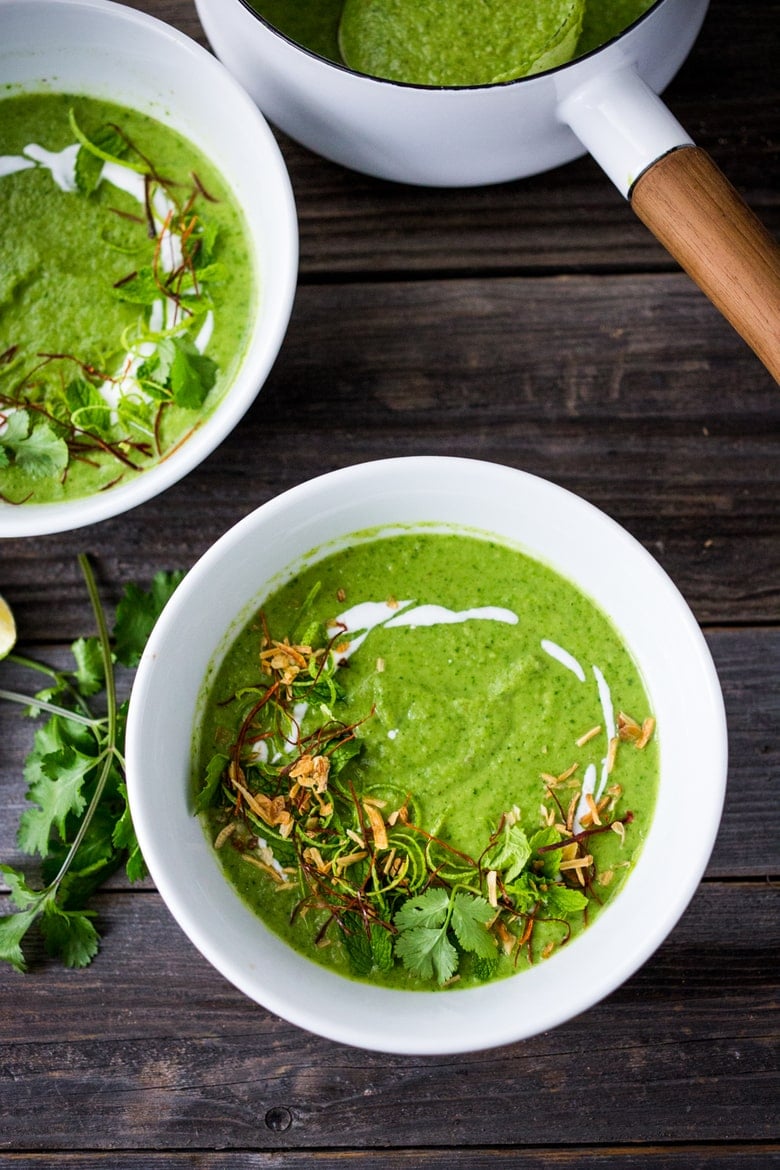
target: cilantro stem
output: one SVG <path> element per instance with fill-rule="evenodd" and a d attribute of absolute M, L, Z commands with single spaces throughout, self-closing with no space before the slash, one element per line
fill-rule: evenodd
<path fill-rule="evenodd" d="M 104 671 L 107 703 L 107 745 L 100 774 L 90 803 L 83 817 L 76 835 L 57 875 L 47 888 L 50 891 L 56 888 L 66 873 L 83 840 L 102 796 L 116 753 L 117 711 L 116 691 L 110 642 L 105 616 L 92 569 L 87 556 L 82 553 L 77 557 L 84 577 L 97 625 Z"/>
<path fill-rule="evenodd" d="M 33 659 L 27 657 L 16 652 L 12 652 L 7 656 L 7 660 L 29 669 L 35 670 L 46 675 L 55 680 L 59 680 L 60 674 L 55 669 Z"/>
<path fill-rule="evenodd" d="M 73 721 L 93 729 L 99 727 L 102 721 L 99 719 L 88 717 L 70 709 L 53 704 L 38 698 L 20 693 L 0 689 L 0 699 L 22 704 L 36 709 L 40 709 Z"/>

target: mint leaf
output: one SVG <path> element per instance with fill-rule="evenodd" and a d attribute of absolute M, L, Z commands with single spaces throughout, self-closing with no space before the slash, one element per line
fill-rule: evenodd
<path fill-rule="evenodd" d="M 580 891 L 560 884 L 549 885 L 543 895 L 543 899 L 546 911 L 555 916 L 567 917 L 577 913 L 584 909 L 588 902 L 587 896 Z"/>
<path fill-rule="evenodd" d="M 219 789 L 222 777 L 229 762 L 229 757 L 223 754 L 217 753 L 211 757 L 207 766 L 203 786 L 196 796 L 194 804 L 194 813 L 201 813 L 210 807 L 214 803 L 214 799 Z"/>
<path fill-rule="evenodd" d="M 185 338 L 174 338 L 175 353 L 171 367 L 170 384 L 174 400 L 178 406 L 188 409 L 197 409 L 201 407 L 209 391 L 216 382 L 217 366 L 213 359 L 206 355 L 200 354 L 192 342 Z"/>
<path fill-rule="evenodd" d="M 153 579 L 150 589 L 147 593 L 132 583 L 127 586 L 116 610 L 115 639 L 115 651 L 117 659 L 125 666 L 136 666 L 140 660 L 143 650 L 154 625 L 162 610 L 184 576 L 183 572 L 158 572 Z"/>
<path fill-rule="evenodd" d="M 164 295 L 156 278 L 153 268 L 149 266 L 143 266 L 112 286 L 112 293 L 115 298 L 123 302 L 150 306 Z"/>
<path fill-rule="evenodd" d="M 553 827 L 546 827 L 533 834 L 530 841 L 533 858 L 533 869 L 536 874 L 552 879 L 558 875 L 561 858 L 560 850 L 549 850 L 545 852 L 539 852 L 547 846 L 558 844 L 562 839 L 561 833 Z"/>
<path fill-rule="evenodd" d="M 82 144 L 76 156 L 75 179 L 78 190 L 84 194 L 89 195 L 98 187 L 105 159 L 97 155 Z M 127 151 L 127 144 L 115 128 L 105 124 L 92 133 L 90 140 L 94 146 L 106 154 L 119 158 Z"/>
<path fill-rule="evenodd" d="M 541 900 L 538 883 L 531 873 L 525 871 L 513 882 L 505 887 L 508 895 L 512 901 L 517 912 L 521 914 L 532 914 Z"/>
<path fill-rule="evenodd" d="M 530 857 L 532 850 L 525 833 L 517 824 L 505 825 L 494 846 L 488 853 L 484 863 L 486 868 L 497 870 L 502 873 L 504 883 L 510 883 L 520 874 Z"/>
<path fill-rule="evenodd" d="M 454 894 L 452 905 L 451 924 L 458 941 L 463 950 L 472 952 L 483 958 L 490 958 L 495 956 L 496 947 L 495 940 L 487 928 L 487 924 L 496 914 L 488 901 L 480 896 L 459 891 Z"/>
<path fill-rule="evenodd" d="M 499 962 L 498 957 L 494 956 L 490 958 L 485 958 L 479 957 L 475 958 L 473 970 L 476 977 L 483 982 L 488 982 L 495 976 Z"/>
<path fill-rule="evenodd" d="M 376 969 L 386 972 L 392 969 L 394 964 L 393 951 L 393 940 L 390 931 L 381 926 L 374 924 L 371 928 L 371 951 L 373 963 Z"/>

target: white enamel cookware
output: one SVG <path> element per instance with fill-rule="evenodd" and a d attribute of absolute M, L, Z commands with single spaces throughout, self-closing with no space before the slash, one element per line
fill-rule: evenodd
<path fill-rule="evenodd" d="M 776 378 L 780 379 L 780 249 L 707 155 L 701 151 L 657 96 L 675 74 L 694 43 L 708 7 L 708 0 L 660 0 L 619 36 L 585 57 L 538 75 L 493 85 L 455 88 L 412 86 L 362 75 L 320 57 L 284 37 L 241 0 L 195 0 L 199 15 L 214 50 L 276 125 L 310 149 L 358 171 L 401 182 L 435 186 L 468 186 L 521 178 L 555 167 L 589 151 L 644 221 L 754 349 Z"/>

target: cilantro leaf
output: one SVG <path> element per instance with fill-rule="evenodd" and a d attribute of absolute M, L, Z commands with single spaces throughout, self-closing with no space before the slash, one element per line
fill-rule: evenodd
<path fill-rule="evenodd" d="M 116 821 L 112 832 L 111 839 L 114 846 L 127 851 L 126 871 L 128 878 L 131 882 L 142 880 L 148 872 L 136 835 L 131 816 L 126 785 L 123 781 L 118 784 L 119 794 L 124 801 L 124 809 L 121 815 Z"/>
<path fill-rule="evenodd" d="M 91 696 L 99 692 L 103 688 L 105 681 L 100 642 L 96 637 L 85 638 L 81 637 L 72 644 L 71 648 L 76 664 L 75 678 L 82 696 Z"/>
<path fill-rule="evenodd" d="M 34 479 L 55 475 L 64 469 L 68 462 L 68 448 L 64 440 L 56 435 L 51 426 L 44 421 L 31 426 L 28 411 L 18 410 L 7 416 L 6 426 L 0 436 L 0 445 L 13 453 L 16 465 Z"/>
<path fill-rule="evenodd" d="M 17 970 L 21 972 L 26 971 L 27 967 L 20 945 L 23 938 L 37 917 L 40 911 L 36 905 L 26 910 L 22 910 L 7 916 L 0 918 L 0 959 L 8 962 Z"/>
<path fill-rule="evenodd" d="M 28 884 L 25 875 L 6 864 L 0 864 L 0 872 L 9 888 L 11 900 L 20 910 L 28 907 L 31 901 L 35 900 L 39 895 L 39 891 L 32 889 Z"/>
<path fill-rule="evenodd" d="M 45 942 L 47 953 L 60 957 L 67 967 L 78 968 L 88 965 L 97 952 L 99 944 L 99 936 L 91 920 L 94 916 L 93 912 L 82 910 L 65 911 L 59 908 L 52 899 L 46 905 L 40 920 L 40 926 Z"/>
<path fill-rule="evenodd" d="M 428 981 L 435 977 L 439 984 L 445 983 L 456 972 L 458 965 L 458 955 L 456 949 L 448 939 L 445 926 L 438 928 L 420 926 L 402 931 L 398 936 L 395 943 L 395 952 L 410 972 Z"/>
<path fill-rule="evenodd" d="M 25 852 L 46 855 L 49 849 L 49 839 L 54 826 L 63 841 L 66 837 L 65 819 L 72 813 L 77 816 L 83 812 L 86 802 L 82 792 L 85 777 L 96 765 L 93 757 L 85 757 L 68 746 L 42 758 L 40 762 L 41 774 L 28 789 L 27 798 L 32 805 L 21 814 L 18 838 L 19 845 Z"/>
<path fill-rule="evenodd" d="M 449 896 L 445 888 L 430 888 L 423 894 L 408 899 L 394 917 L 395 924 L 400 930 L 413 929 L 419 927 L 437 927 L 443 925 L 446 921 L 449 905 Z"/>
<path fill-rule="evenodd" d="M 157 400 L 166 400 L 170 397 L 170 393 L 167 389 L 170 379 L 172 366 L 175 353 L 175 347 L 171 338 L 162 338 L 151 355 L 139 366 L 136 375 L 137 379 L 147 393 Z"/>
<path fill-rule="evenodd" d="M 19 821 L 18 838 L 21 849 L 40 854 L 44 889 L 32 889 L 24 875 L 8 866 L 0 866 L 17 912 L 0 919 L 0 958 L 23 972 L 26 967 L 21 941 L 37 919 L 48 951 L 69 966 L 80 967 L 92 961 L 100 940 L 85 903 L 94 891 L 125 860 L 131 882 L 145 876 L 145 866 L 131 821 L 123 770 L 123 752 L 128 703 L 118 703 L 113 665 L 115 655 L 93 573 L 86 557 L 79 557 L 99 631 L 99 638 L 81 638 L 72 644 L 76 670 L 63 673 L 27 659 L 24 664 L 47 675 L 54 683 L 36 697 L 6 692 L 3 697 L 21 703 L 28 715 L 39 717 L 42 702 L 51 702 L 49 718 L 36 729 L 33 744 L 24 765 L 28 804 Z M 182 574 L 158 573 L 149 594 L 137 589 L 126 590 L 124 615 L 117 615 L 116 631 L 121 631 L 126 659 L 141 655 L 144 638 Z M 88 698 L 104 690 L 106 715 L 91 716 Z M 25 420 L 15 423 L 16 435 L 25 433 Z"/>
<path fill-rule="evenodd" d="M 394 922 L 399 931 L 395 944 L 395 953 L 402 961 L 407 970 L 423 979 L 429 980 L 435 977 L 441 985 L 456 972 L 458 965 L 458 953 L 447 937 L 450 896 L 444 888 L 429 888 L 424 894 L 408 899 L 394 916 Z"/>
<path fill-rule="evenodd" d="M 116 610 L 115 639 L 115 651 L 117 659 L 125 666 L 136 666 L 140 660 L 143 650 L 154 625 L 165 605 L 184 576 L 183 571 L 171 572 L 158 572 L 153 579 L 150 589 L 147 593 L 132 583 L 127 586 Z"/>
<path fill-rule="evenodd" d="M 451 924 L 458 941 L 463 950 L 475 953 L 480 957 L 489 959 L 495 956 L 496 947 L 495 940 L 487 928 L 487 924 L 496 914 L 488 901 L 480 896 L 458 891 L 454 896 L 452 903 Z"/>
<path fill-rule="evenodd" d="M 0 444 L 14 450 L 18 444 L 26 439 L 29 433 L 30 425 L 29 413 L 25 410 L 16 410 L 5 414 L 4 428 L 0 434 Z"/>

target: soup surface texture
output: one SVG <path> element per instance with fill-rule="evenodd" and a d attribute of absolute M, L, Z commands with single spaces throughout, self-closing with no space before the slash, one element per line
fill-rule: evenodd
<path fill-rule="evenodd" d="M 196 804 L 228 879 L 263 920 L 299 951 L 343 974 L 401 988 L 462 987 L 508 975 L 548 957 L 595 918 L 630 873 L 649 824 L 657 788 L 658 756 L 649 702 L 635 663 L 608 618 L 568 580 L 519 551 L 479 535 L 417 529 L 392 535 L 359 534 L 348 548 L 322 556 L 272 593 L 230 648 L 210 681 L 196 753 Z"/>
<path fill-rule="evenodd" d="M 7 97 L 0 102 L 0 435 L 0 492 L 5 503 L 42 503 L 92 494 L 131 478 L 169 454 L 210 413 L 229 384 L 245 349 L 256 288 L 242 216 L 217 170 L 186 139 L 153 118 L 111 103 L 65 94 L 37 93 Z"/>
<path fill-rule="evenodd" d="M 256 11 L 289 38 L 325 58 L 370 75 L 417 85 L 450 86 L 484 85 L 509 80 L 561 65 L 594 49 L 618 34 L 651 7 L 655 0 L 535 0 L 519 4 L 516 0 L 249 0 Z"/>

